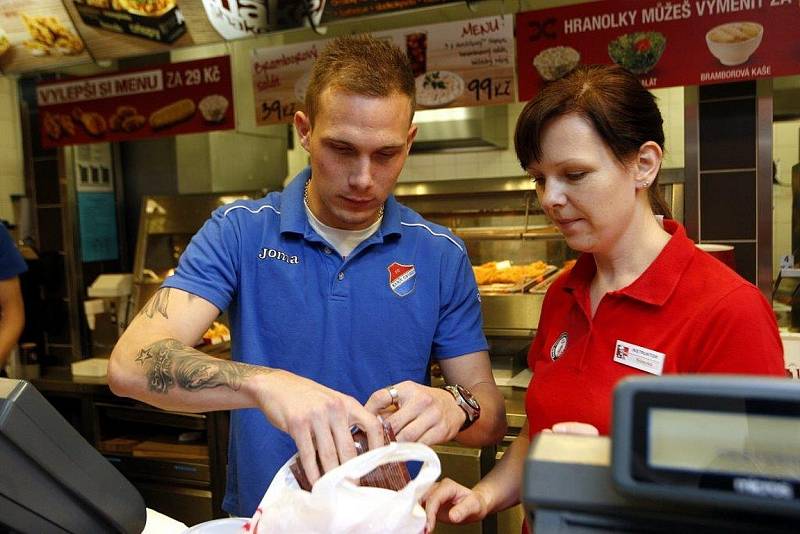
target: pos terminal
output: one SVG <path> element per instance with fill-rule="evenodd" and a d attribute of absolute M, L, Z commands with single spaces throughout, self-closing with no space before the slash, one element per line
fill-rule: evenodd
<path fill-rule="evenodd" d="M 615 388 L 611 438 L 540 433 L 532 445 L 526 462 L 523 498 L 528 518 L 537 534 L 560 532 L 798 532 L 800 528 L 800 383 L 785 379 L 694 375 L 690 376 L 638 377 L 625 380 Z"/>
<path fill-rule="evenodd" d="M 0 495 L 0 532 L 40 533 L 44 534 L 141 533 L 145 526 L 147 513 L 143 499 L 136 489 L 55 410 L 29 382 L 0 378 Z"/>

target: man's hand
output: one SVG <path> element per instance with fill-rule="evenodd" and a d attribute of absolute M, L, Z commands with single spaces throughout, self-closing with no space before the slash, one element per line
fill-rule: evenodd
<path fill-rule="evenodd" d="M 368 411 L 377 415 L 382 415 L 390 423 L 398 441 L 420 442 L 430 445 L 441 443 L 451 440 L 458 434 L 465 421 L 466 414 L 457 404 L 452 394 L 445 390 L 421 385 L 411 381 L 405 381 L 392 386 L 397 393 L 396 403 L 389 392 L 389 387 L 383 388 L 373 393 L 365 406 Z"/>
<path fill-rule="evenodd" d="M 322 471 L 326 471 L 355 456 L 355 449 L 350 427 L 355 424 L 366 432 L 370 448 L 383 446 L 383 429 L 378 419 L 353 398 L 286 371 L 211 357 L 191 347 L 221 312 L 211 303 L 184 291 L 172 288 L 161 288 L 147 303 L 126 330 L 114 349 L 109 362 L 109 384 L 114 394 L 136 398 L 167 410 L 198 412 L 254 408 L 260 409 L 273 425 L 290 434 L 298 448 L 301 462 L 311 483 L 315 482 L 321 475 L 314 452 L 318 452 Z"/>
<path fill-rule="evenodd" d="M 383 428 L 378 418 L 363 407 L 356 399 L 294 374 L 277 369 L 268 374 L 257 377 L 255 393 L 258 405 L 273 425 L 289 434 L 296 443 L 301 463 L 311 484 L 315 483 L 321 475 L 317 462 L 318 456 L 323 472 L 327 472 L 357 455 L 349 427 L 356 425 L 366 432 L 370 450 L 384 445 Z"/>
<path fill-rule="evenodd" d="M 487 515 L 489 507 L 486 497 L 481 494 L 479 490 L 471 490 L 449 479 L 445 478 L 433 486 L 423 498 L 422 502 L 425 508 L 427 517 L 426 532 L 432 532 L 437 520 L 444 523 L 455 524 L 475 522 L 481 520 Z"/>

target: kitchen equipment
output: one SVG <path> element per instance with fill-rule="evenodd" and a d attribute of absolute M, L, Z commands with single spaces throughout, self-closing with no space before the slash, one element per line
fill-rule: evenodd
<path fill-rule="evenodd" d="M 92 343 L 91 348 L 92 356 L 101 357 L 108 357 L 121 334 L 127 326 L 130 307 L 130 298 L 132 286 L 132 274 L 101 274 L 87 289 L 87 294 L 91 299 L 84 301 L 84 310 L 89 328 L 92 333 Z"/>
<path fill-rule="evenodd" d="M 187 194 L 178 196 L 148 196 L 143 198 L 134 260 L 132 286 L 132 313 L 136 314 L 159 288 L 164 279 L 177 267 L 179 258 L 193 236 L 210 216 L 213 210 L 223 205 L 241 199 L 250 199 L 261 198 L 265 193 L 256 191 L 243 192 Z"/>
<path fill-rule="evenodd" d="M 399 183 L 394 193 L 398 200 L 432 221 L 446 226 L 465 242 L 472 266 L 494 261 L 514 265 L 525 265 L 540 259 L 558 267 L 571 255 L 562 237 L 548 222 L 539 206 L 531 180 L 523 176 L 517 177 Z M 497 292 L 488 287 L 480 288 L 485 332 L 488 336 L 512 336 L 530 340 L 537 326 L 543 294 L 527 292 L 531 285 L 523 281 L 518 292 Z M 556 270 L 550 269 L 548 275 Z"/>
<path fill-rule="evenodd" d="M 506 262 L 510 265 L 527 265 L 537 260 L 560 267 L 570 254 L 561 236 L 547 221 L 537 202 L 533 184 L 527 177 L 514 177 L 441 181 L 433 182 L 401 182 L 394 191 L 399 201 L 420 213 L 427 219 L 445 226 L 464 241 L 472 266 L 493 262 Z M 537 327 L 544 292 L 531 292 L 535 284 L 521 280 L 515 292 L 497 291 L 492 285 L 480 286 L 484 331 L 487 336 L 493 373 L 498 386 L 507 384 L 527 366 L 526 359 L 529 346 Z M 508 435 L 499 452 L 495 447 L 475 448 L 449 443 L 433 447 L 441 459 L 443 475 L 471 488 L 489 472 L 510 442 L 518 433 L 525 419 L 522 401 L 524 390 L 505 385 L 501 389 L 506 399 Z M 479 523 L 457 526 L 438 523 L 435 531 L 444 534 L 488 534 L 498 532 L 505 534 L 519 534 L 522 512 L 518 506 L 500 514 L 492 514 Z M 557 269 L 547 269 L 548 276 Z"/>

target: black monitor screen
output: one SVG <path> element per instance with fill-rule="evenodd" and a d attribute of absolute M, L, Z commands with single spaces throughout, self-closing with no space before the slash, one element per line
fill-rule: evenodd
<path fill-rule="evenodd" d="M 717 491 L 773 501 L 800 501 L 800 415 L 800 401 L 755 399 L 686 394 L 668 394 L 660 392 L 641 392 L 634 396 L 631 468 L 634 480 L 668 486 Z"/>
<path fill-rule="evenodd" d="M 143 499 L 136 489 L 56 411 L 29 382 L 0 378 L 0 466 L 0 531 L 48 533 L 139 533 L 145 528 L 146 510 Z"/>

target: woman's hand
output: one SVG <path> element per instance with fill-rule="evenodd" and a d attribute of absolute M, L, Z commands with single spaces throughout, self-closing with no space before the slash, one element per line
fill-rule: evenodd
<path fill-rule="evenodd" d="M 437 520 L 447 523 L 454 524 L 466 523 L 478 521 L 486 516 L 489 508 L 487 498 L 477 490 L 471 490 L 449 479 L 445 478 L 433 486 L 423 498 L 423 504 L 426 510 L 427 518 L 426 532 L 432 532 Z"/>
<path fill-rule="evenodd" d="M 562 434 L 586 435 L 591 436 L 598 436 L 599 432 L 597 428 L 590 424 L 578 422 L 562 422 L 554 425 L 549 429 L 542 430 L 545 432 L 550 432 Z"/>

